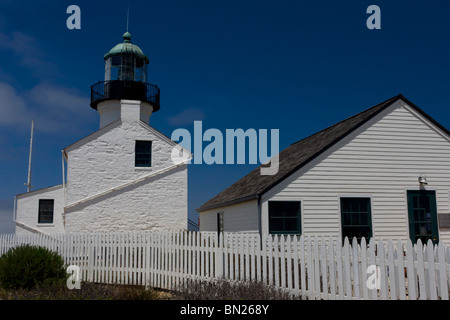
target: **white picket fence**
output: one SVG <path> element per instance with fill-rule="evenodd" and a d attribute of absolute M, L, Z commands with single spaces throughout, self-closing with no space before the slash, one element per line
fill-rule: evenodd
<path fill-rule="evenodd" d="M 306 299 L 411 299 L 449 299 L 450 275 L 450 249 L 442 243 L 438 245 L 407 242 L 398 241 L 376 242 L 372 239 L 367 245 L 364 238 L 359 246 L 355 238 L 351 245 L 346 238 L 343 244 L 337 239 L 299 236 L 269 236 L 261 238 L 258 234 L 232 233 L 223 234 L 198 232 L 112 232 L 108 233 L 94 233 L 47 235 L 32 234 L 28 235 L 0 235 L 0 255 L 13 247 L 23 244 L 44 246 L 59 253 L 68 265 L 76 265 L 80 267 L 82 280 L 92 282 L 145 285 L 165 289 L 175 289 L 190 280 L 214 281 L 221 278 L 233 281 L 258 281 L 280 288 Z"/>

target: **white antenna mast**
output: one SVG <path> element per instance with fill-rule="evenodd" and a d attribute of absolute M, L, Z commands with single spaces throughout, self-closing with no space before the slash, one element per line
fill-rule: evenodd
<path fill-rule="evenodd" d="M 24 184 L 27 186 L 27 192 L 30 192 L 31 187 L 31 170 L 32 152 L 33 137 L 34 131 L 34 120 L 33 119 L 31 125 L 31 129 L 30 148 L 29 157 L 28 174 L 28 178 L 27 183 Z"/>
<path fill-rule="evenodd" d="M 126 30 L 128 33 L 129 25 L 129 7 L 128 5 L 127 12 L 127 26 Z"/>

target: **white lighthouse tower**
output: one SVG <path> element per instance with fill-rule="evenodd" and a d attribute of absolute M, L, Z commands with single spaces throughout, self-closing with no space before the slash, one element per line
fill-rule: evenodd
<path fill-rule="evenodd" d="M 147 230 L 187 230 L 187 163 L 174 163 L 171 158 L 173 148 L 182 148 L 165 135 L 148 125 L 151 114 L 160 109 L 160 91 L 158 87 L 149 83 L 148 70 L 149 59 L 138 46 L 131 42 L 131 35 L 128 31 L 123 34 L 123 40 L 104 55 L 105 65 L 105 80 L 91 86 L 91 107 L 97 111 L 100 117 L 99 130 L 65 148 L 63 153 L 67 166 L 67 176 L 62 185 L 36 190 L 17 196 L 17 210 L 15 217 L 17 233 L 32 232 L 44 233 Z"/>

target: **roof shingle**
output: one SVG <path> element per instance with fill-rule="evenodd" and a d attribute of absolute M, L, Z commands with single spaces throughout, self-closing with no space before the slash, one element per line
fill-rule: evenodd
<path fill-rule="evenodd" d="M 223 191 L 212 198 L 197 209 L 199 212 L 240 202 L 257 198 L 299 169 L 333 145 L 398 100 L 402 99 L 409 103 L 402 95 L 398 95 L 349 118 L 312 135 L 291 145 L 283 150 L 279 154 L 279 167 L 278 172 L 274 175 L 260 175 L 260 167 L 255 169 Z M 419 109 L 422 114 L 424 112 Z M 413 107 L 418 108 L 411 104 Z"/>

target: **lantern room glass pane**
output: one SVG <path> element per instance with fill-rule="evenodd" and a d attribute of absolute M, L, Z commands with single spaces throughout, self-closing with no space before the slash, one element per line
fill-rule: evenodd
<path fill-rule="evenodd" d="M 148 65 L 146 60 L 131 53 L 123 53 L 123 54 L 110 57 L 106 60 L 105 69 L 105 81 L 114 80 L 122 80 L 135 81 L 146 82 L 147 78 L 147 71 Z"/>
<path fill-rule="evenodd" d="M 107 81 L 111 80 L 111 57 L 107 59 L 105 65 L 105 81 Z"/>
<path fill-rule="evenodd" d="M 135 72 L 135 81 L 147 82 L 146 81 L 146 77 L 147 71 L 146 69 L 147 65 L 144 59 L 140 58 L 136 58 L 135 63 L 136 61 Z"/>
<path fill-rule="evenodd" d="M 121 57 L 119 56 L 113 56 L 108 59 L 111 59 L 111 67 L 110 76 L 109 80 L 118 80 L 119 76 L 119 71 L 121 67 Z"/>
<path fill-rule="evenodd" d="M 120 56 L 122 60 L 121 63 L 119 71 L 118 80 L 126 80 L 133 81 L 134 79 L 134 56 L 131 54 L 127 54 L 125 53 Z"/>

